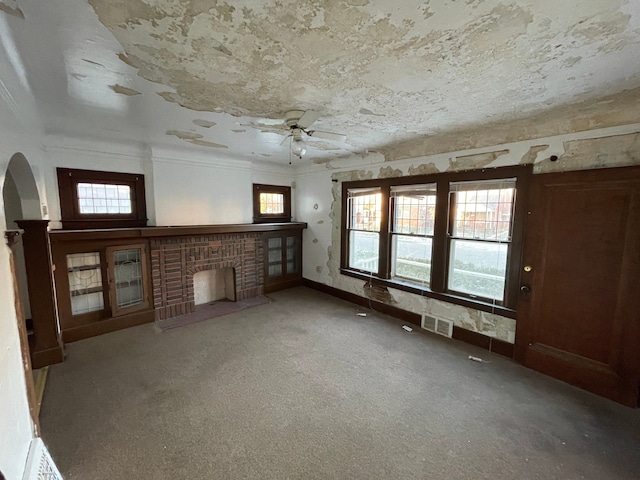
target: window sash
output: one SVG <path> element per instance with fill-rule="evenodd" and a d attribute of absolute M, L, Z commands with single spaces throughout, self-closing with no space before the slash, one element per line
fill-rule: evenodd
<path fill-rule="evenodd" d="M 421 236 L 400 234 L 392 233 L 391 277 L 418 284 L 428 288 L 431 283 L 431 271 L 433 252 L 433 236 Z"/>
<path fill-rule="evenodd" d="M 486 311 L 498 311 L 514 319 L 517 296 L 517 278 L 521 261 L 518 253 L 522 245 L 522 231 L 524 223 L 524 209 L 521 200 L 525 198 L 533 167 L 517 165 L 481 171 L 445 172 L 414 177 L 386 178 L 345 182 L 342 187 L 343 210 L 341 267 L 344 274 L 360 278 L 369 277 L 364 271 L 354 268 L 352 258 L 353 252 L 350 244 L 356 225 L 352 225 L 352 197 L 381 191 L 382 212 L 378 262 L 379 272 L 372 272 L 382 285 L 425 295 Z M 487 219 L 494 229 L 464 232 L 455 230 L 455 195 L 490 195 L 482 190 L 510 189 L 511 197 L 502 200 L 508 208 L 501 208 L 500 215 Z M 483 263 L 468 267 L 473 273 L 458 270 L 450 271 L 450 257 L 455 253 L 460 257 L 470 245 L 478 248 L 490 258 L 496 249 L 506 256 L 506 266 L 502 263 L 491 272 L 482 271 Z M 424 282 L 426 267 L 420 275 L 403 269 L 402 246 L 412 241 L 422 244 L 431 241 L 431 261 L 428 284 Z M 403 203 L 402 196 L 432 195 L 437 204 L 429 214 L 433 223 L 433 230 L 422 227 L 426 213 L 423 207 L 419 214 L 398 211 L 396 206 L 410 207 L 411 202 Z M 492 275 L 493 286 L 488 292 L 459 285 L 460 274 L 475 278 L 482 274 Z M 458 251 L 452 252 L 451 245 L 454 240 L 461 240 L 453 245 Z M 480 202 L 465 202 L 486 205 L 487 197 Z M 420 260 L 426 264 L 426 258 L 421 253 Z M 490 223 L 503 221 L 503 224 Z"/>

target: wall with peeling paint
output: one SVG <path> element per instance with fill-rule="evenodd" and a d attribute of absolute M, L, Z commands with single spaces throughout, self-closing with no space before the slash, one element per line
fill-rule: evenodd
<path fill-rule="evenodd" d="M 296 181 L 299 191 L 297 205 L 299 216 L 310 224 L 303 237 L 303 274 L 305 278 L 365 297 L 373 296 L 364 281 L 340 275 L 340 232 L 342 181 L 393 177 L 533 163 L 536 174 L 577 170 L 640 165 L 640 123 L 625 126 L 499 145 L 483 149 L 460 151 L 393 162 L 389 164 L 381 154 L 372 154 L 327 162 L 313 167 L 300 168 L 297 172 Z M 418 314 L 425 313 L 452 320 L 456 326 L 513 343 L 515 338 L 516 321 L 511 319 L 390 288 L 384 301 L 397 307 Z M 556 162 L 549 160 L 553 154 L 559 158 Z M 380 299 L 380 291 L 375 298 Z"/>

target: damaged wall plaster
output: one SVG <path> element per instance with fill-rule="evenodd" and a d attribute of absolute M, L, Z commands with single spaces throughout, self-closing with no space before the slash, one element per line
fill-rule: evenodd
<path fill-rule="evenodd" d="M 534 173 L 545 173 L 596 168 L 618 167 L 636 165 L 640 164 L 640 132 L 635 134 L 619 135 L 594 139 L 571 141 L 564 142 L 564 152 L 554 163 L 548 158 L 535 164 Z"/>
<path fill-rule="evenodd" d="M 422 157 L 419 164 L 416 160 L 396 162 L 393 170 L 409 175 L 444 172 L 452 165 L 450 158 L 461 158 L 467 161 L 454 163 L 459 169 L 478 168 L 526 163 L 534 163 L 534 173 L 570 170 L 586 170 L 605 167 L 640 165 L 640 132 L 589 138 L 554 137 L 546 139 L 545 144 L 540 144 L 533 140 L 498 148 L 483 154 L 459 152 L 451 156 Z M 390 170 L 372 165 L 369 169 L 311 172 L 296 178 L 303 195 L 310 195 L 308 203 L 316 202 L 320 194 L 316 187 L 331 182 L 331 208 L 329 216 L 333 221 L 324 223 L 317 222 L 312 226 L 314 242 L 304 245 L 309 264 L 314 266 L 312 270 L 305 269 L 305 277 L 363 297 L 368 298 L 367 287 L 360 280 L 340 274 L 340 246 L 341 236 L 340 223 L 342 203 L 342 182 L 363 179 L 379 178 Z M 456 326 L 487 335 L 511 343 L 515 340 L 516 320 L 391 288 L 388 288 L 389 298 L 379 297 L 386 302 L 392 302 L 396 307 L 418 314 L 426 313 L 453 321 Z M 555 163 L 549 160 L 550 151 L 559 156 Z M 303 218 L 314 211 L 309 207 L 309 212 L 301 211 Z M 487 158 L 494 158 L 494 164 L 487 165 Z"/>

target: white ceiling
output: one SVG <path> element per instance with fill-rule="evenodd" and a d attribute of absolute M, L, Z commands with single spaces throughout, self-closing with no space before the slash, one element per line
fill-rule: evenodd
<path fill-rule="evenodd" d="M 312 128 L 346 134 L 346 142 L 312 141 L 304 162 L 320 162 L 357 153 L 379 151 L 390 160 L 640 121 L 640 0 L 400 0 L 251 0 L 226 2 L 211 0 L 0 0 L 0 40 L 11 65 L 0 65 L 12 68 L 34 96 L 38 121 L 45 134 L 93 138 L 197 149 L 227 158 L 288 164 L 289 154 L 281 123 L 287 110 L 317 110 L 321 115 Z"/>

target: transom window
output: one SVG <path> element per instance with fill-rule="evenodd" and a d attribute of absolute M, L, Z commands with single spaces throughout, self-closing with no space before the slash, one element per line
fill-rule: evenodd
<path fill-rule="evenodd" d="M 57 171 L 61 213 L 63 228 L 68 229 L 137 227 L 145 227 L 147 222 L 144 180 L 144 176 L 140 174 L 134 174 L 73 169 L 58 168 Z"/>
<path fill-rule="evenodd" d="M 132 213 L 131 191 L 131 187 L 127 185 L 99 184 L 86 183 L 77 183 L 77 196 L 79 204 L 79 212 L 82 214 L 128 214 Z"/>
<path fill-rule="evenodd" d="M 284 214 L 284 194 L 280 193 L 269 193 L 261 192 L 259 199 L 260 205 L 260 209 L 259 213 L 262 215 L 267 214 Z"/>
<path fill-rule="evenodd" d="M 516 202 L 516 196 L 523 198 L 531 171 L 531 166 L 517 166 L 478 172 L 446 173 L 435 175 L 350 182 L 343 183 L 343 201 L 345 216 L 343 220 L 342 273 L 386 285 L 487 310 L 513 315 L 516 300 L 523 218 L 523 211 Z"/>
<path fill-rule="evenodd" d="M 253 219 L 254 223 L 291 222 L 291 187 L 287 186 L 283 186 L 259 184 L 253 184 Z"/>

